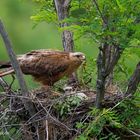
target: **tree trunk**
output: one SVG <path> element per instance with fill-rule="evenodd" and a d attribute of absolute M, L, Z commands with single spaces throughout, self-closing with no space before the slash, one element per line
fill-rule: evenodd
<path fill-rule="evenodd" d="M 104 98 L 105 88 L 107 88 L 107 84 L 108 85 L 112 82 L 113 70 L 119 59 L 123 50 L 121 48 L 120 49 L 118 45 L 114 44 L 111 47 L 108 43 L 108 42 L 110 39 L 110 37 L 106 37 L 104 44 L 103 42 L 100 48 L 99 49 L 99 54 L 97 60 L 97 70 L 98 72 L 96 84 L 97 95 L 96 98 L 96 102 L 95 104 L 97 108 L 100 108 L 101 106 L 101 104 Z M 110 77 L 111 79 L 111 80 L 109 79 Z"/>
<path fill-rule="evenodd" d="M 69 11 L 71 0 L 54 0 L 55 5 L 58 17 L 58 19 L 60 22 L 60 27 L 67 27 L 68 25 L 69 24 L 61 21 L 64 20 L 66 17 L 67 19 L 69 15 Z M 74 47 L 73 34 L 71 31 L 65 30 L 62 33 L 62 42 L 64 50 L 65 51 L 69 52 L 73 52 L 74 51 Z M 74 83 L 77 83 L 78 81 L 77 77 L 75 73 L 74 73 L 69 77 L 68 84 Z"/>
<path fill-rule="evenodd" d="M 134 95 L 134 93 L 135 93 L 140 82 L 140 63 L 139 61 L 134 72 L 130 78 L 129 83 L 128 81 L 128 86 L 127 90 L 125 94 L 127 95 L 131 94 L 129 95 Z"/>
<path fill-rule="evenodd" d="M 109 45 L 106 45 L 105 52 L 105 57 L 106 69 L 108 66 L 109 63 L 110 65 L 111 60 L 112 62 L 113 56 L 114 47 Z M 113 71 L 109 72 L 111 73 L 106 77 L 105 86 L 106 89 L 108 86 L 113 84 Z"/>
<path fill-rule="evenodd" d="M 102 51 L 100 50 L 97 61 L 97 67 L 98 71 L 97 69 L 98 74 L 97 74 L 96 89 L 96 94 L 97 92 L 95 105 L 98 109 L 99 108 L 101 107 L 101 103 L 104 97 L 105 87 L 105 79 L 106 81 L 105 74 L 105 69 L 103 61 L 104 63 L 103 59 L 104 60 Z"/>

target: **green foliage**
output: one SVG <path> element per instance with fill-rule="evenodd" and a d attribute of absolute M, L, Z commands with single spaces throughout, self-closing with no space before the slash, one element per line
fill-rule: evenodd
<path fill-rule="evenodd" d="M 117 136 L 111 132 L 107 135 L 106 136 L 102 136 L 101 138 L 98 139 L 101 140 L 120 140 L 120 137 Z"/>
<path fill-rule="evenodd" d="M 53 21 L 56 16 L 50 11 L 43 10 L 41 11 L 36 15 L 35 16 L 31 16 L 31 19 L 37 22 L 45 21 L 50 22 L 52 22 L 52 19 Z"/>
<path fill-rule="evenodd" d="M 60 116 L 62 117 L 66 117 L 68 113 L 69 114 L 72 110 L 72 109 L 79 105 L 81 101 L 81 100 L 78 96 L 72 95 L 67 96 L 69 97 L 64 98 L 64 100 L 60 100 L 55 106 L 55 109 L 58 110 Z"/>
<path fill-rule="evenodd" d="M 126 48 L 123 52 L 123 53 L 118 63 L 115 68 L 114 73 L 114 78 L 117 83 L 118 83 L 121 88 L 125 88 L 123 89 L 125 90 L 127 82 L 130 77 L 134 71 L 138 62 L 139 62 L 140 58 L 140 49 L 136 47 L 129 47 L 131 48 Z"/>
<path fill-rule="evenodd" d="M 80 81 L 82 85 L 82 86 L 89 87 L 94 89 L 95 87 L 95 83 L 96 79 L 95 81 L 96 77 L 96 59 L 91 58 L 89 57 L 87 61 L 89 62 L 82 65 L 84 66 L 81 66 L 80 70 L 79 68 L 78 74 Z M 92 68 L 95 67 L 95 69 Z"/>
<path fill-rule="evenodd" d="M 121 122 L 122 123 L 124 124 L 127 129 L 135 129 L 140 128 L 140 99 L 139 97 L 135 97 L 134 99 L 124 101 L 121 105 L 120 103 L 119 109 L 123 110 L 126 112 L 124 113 L 123 113 L 119 115 Z"/>
<path fill-rule="evenodd" d="M 140 98 L 134 97 L 133 100 L 125 100 L 122 102 L 118 103 L 118 105 L 112 108 L 108 109 L 99 110 L 94 108 L 91 108 L 91 110 L 87 116 L 88 116 L 87 120 L 89 121 L 84 120 L 84 122 L 77 122 L 77 126 L 76 124 L 77 129 L 81 130 L 83 131 L 80 136 L 78 136 L 76 140 L 89 140 L 92 138 L 96 138 L 100 140 L 106 140 L 111 139 L 109 140 L 116 139 L 114 140 L 122 139 L 123 133 L 124 132 L 130 134 L 131 130 L 135 130 L 140 128 Z"/>
<path fill-rule="evenodd" d="M 106 42 L 106 39 L 107 35 L 110 39 L 107 43 L 111 45 L 116 44 L 118 44 L 121 48 L 125 48 L 134 46 L 138 46 L 140 41 L 139 39 L 140 37 L 140 25 L 137 21 L 136 23 L 139 13 L 140 2 L 136 0 L 132 1 L 126 1 L 112 0 L 114 1 L 106 0 L 101 0 L 97 2 L 97 6 L 93 1 L 89 0 L 84 0 L 82 1 L 72 1 L 72 6 L 70 10 L 70 16 L 69 18 L 64 20 L 64 22 L 68 22 L 71 26 L 64 28 L 74 32 L 76 36 L 80 37 L 82 36 L 86 36 L 87 38 L 91 38 L 98 43 L 101 42 Z"/>
<path fill-rule="evenodd" d="M 89 113 L 89 116 L 92 118 L 90 122 L 88 123 L 80 123 L 80 126 L 78 122 L 77 124 L 77 128 L 81 128 L 84 129 L 83 135 L 86 137 L 93 138 L 91 137 L 96 137 L 100 135 L 103 129 L 106 124 L 111 126 L 112 127 L 121 128 L 121 124 L 119 123 L 119 119 L 116 112 L 114 111 L 110 111 L 110 109 L 104 109 L 101 111 L 97 109 L 93 108 L 92 109 Z"/>
<path fill-rule="evenodd" d="M 10 102 L 8 98 L 8 101 L 7 99 L 4 101 L 0 103 L 2 103 L 1 105 L 1 109 L 4 108 L 5 108 L 0 114 L 0 126 L 1 124 L 0 131 L 0 139 L 3 140 L 10 140 L 17 139 L 21 139 L 21 132 L 19 130 L 20 128 L 19 119 L 17 115 L 18 114 L 13 113 L 11 109 L 10 111 L 10 108 L 8 102 Z"/>
<path fill-rule="evenodd" d="M 57 18 L 56 15 L 55 8 L 53 4 L 53 1 L 49 0 L 50 1 L 40 0 L 36 0 L 35 2 L 39 4 L 40 5 L 40 9 L 38 11 L 36 15 L 32 16 L 31 17 L 32 20 L 35 21 L 36 24 L 41 23 L 39 22 L 45 21 L 49 23 L 51 22 L 55 22 Z"/>

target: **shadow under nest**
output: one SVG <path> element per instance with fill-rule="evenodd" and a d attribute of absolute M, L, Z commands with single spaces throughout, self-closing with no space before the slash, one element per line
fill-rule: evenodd
<path fill-rule="evenodd" d="M 76 128 L 76 123 L 79 122 L 83 122 L 83 121 L 88 123 L 90 121 L 90 117 L 87 117 L 89 112 L 94 105 L 95 103 L 95 99 L 96 95 L 95 91 L 86 90 L 81 92 L 91 96 L 87 99 L 78 99 L 76 96 L 67 94 L 58 94 L 54 92 L 51 93 L 42 89 L 38 89 L 31 92 L 30 97 L 28 97 L 29 101 L 33 103 L 36 110 L 36 114 L 34 116 L 30 117 L 27 111 L 25 110 L 24 105 L 22 101 L 23 97 L 20 92 L 19 90 L 16 94 L 16 92 L 11 92 L 7 93 L 3 96 L 1 96 L 1 100 L 3 97 L 6 98 L 2 101 L 4 102 L 8 100 L 10 107 L 10 112 L 8 112 L 8 118 L 12 121 L 8 121 L 10 122 L 12 128 L 12 123 L 14 124 L 18 122 L 20 124 L 17 128 L 21 135 L 22 139 L 24 139 L 33 140 L 32 137 L 37 132 L 32 124 L 36 124 L 38 127 L 38 133 L 45 133 L 47 130 L 49 140 L 72 140 L 76 137 L 81 134 L 83 130 L 81 129 Z M 113 94 L 111 95 L 107 93 L 104 100 L 103 105 L 104 108 L 109 108 L 114 106 L 123 99 L 123 95 L 121 94 Z M 77 102 L 72 103 L 73 100 L 77 100 Z M 66 107 L 63 107 L 65 103 Z"/>

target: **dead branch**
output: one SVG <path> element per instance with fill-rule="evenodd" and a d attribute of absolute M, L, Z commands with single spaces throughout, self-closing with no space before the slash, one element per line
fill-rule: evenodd
<path fill-rule="evenodd" d="M 0 84 L 5 92 L 6 91 L 9 89 L 9 85 L 6 83 L 2 77 L 0 77 Z"/>
<path fill-rule="evenodd" d="M 24 79 L 21 71 L 20 67 L 16 58 L 16 56 L 12 48 L 12 44 L 8 37 L 8 32 L 7 34 L 3 24 L 1 20 L 0 21 L 0 32 L 2 37 L 5 44 L 6 49 L 8 54 L 11 61 L 11 63 L 15 71 L 20 87 L 23 95 L 25 96 L 29 96 L 29 93 Z"/>
<path fill-rule="evenodd" d="M 1 20 L 0 21 L 0 32 L 2 37 L 5 44 L 6 49 L 8 54 L 11 61 L 11 63 L 13 67 L 16 74 L 16 76 L 18 80 L 21 90 L 22 95 L 25 96 L 29 96 L 29 94 L 25 81 L 23 77 L 23 75 L 17 60 L 16 57 L 16 56 L 12 48 L 12 44 L 9 38 L 8 37 L 8 33 L 7 33 Z M 34 114 L 35 114 L 35 110 L 33 104 L 27 100 L 24 99 L 22 100 L 26 109 L 27 110 L 28 110 L 31 116 Z"/>

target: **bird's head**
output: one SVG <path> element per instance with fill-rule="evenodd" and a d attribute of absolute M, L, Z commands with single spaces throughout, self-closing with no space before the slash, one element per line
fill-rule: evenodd
<path fill-rule="evenodd" d="M 77 61 L 82 62 L 86 60 L 86 58 L 85 54 L 84 54 L 80 52 L 71 52 L 70 54 L 70 58 L 72 58 L 72 59 Z"/>

